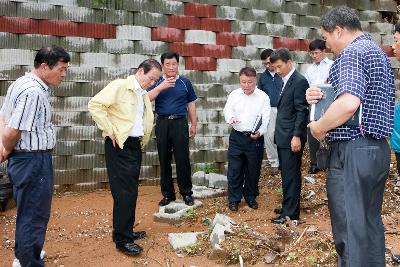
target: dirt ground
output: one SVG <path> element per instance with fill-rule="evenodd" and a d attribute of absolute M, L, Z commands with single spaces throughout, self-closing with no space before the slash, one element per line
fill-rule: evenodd
<path fill-rule="evenodd" d="M 263 167 L 263 173 L 260 183 L 259 210 L 252 210 L 242 201 L 237 213 L 232 212 L 227 209 L 226 197 L 222 197 L 203 200 L 203 206 L 199 208 L 178 225 L 171 225 L 153 221 L 153 215 L 158 209 L 158 202 L 161 198 L 159 186 L 140 186 L 136 216 L 136 230 L 144 230 L 148 233 L 145 239 L 136 242 L 145 249 L 140 257 L 128 257 L 117 251 L 111 239 L 112 223 L 112 197 L 108 190 L 84 193 L 66 193 L 54 195 L 52 211 L 44 248 L 47 254 L 45 261 L 47 266 L 219 266 L 230 264 L 238 266 L 237 255 L 242 255 L 246 265 L 265 266 L 263 258 L 271 250 L 271 246 L 249 236 L 245 229 L 252 229 L 263 235 L 268 235 L 284 231 L 292 235 L 284 245 L 280 255 L 273 261 L 272 266 L 335 266 L 335 253 L 332 240 L 325 188 L 325 174 L 309 175 L 306 172 L 307 163 L 303 163 L 303 175 L 313 177 L 317 182 L 313 184 L 303 180 L 301 221 L 295 228 L 289 226 L 281 228 L 272 225 L 270 220 L 275 217 L 273 209 L 279 207 L 281 199 L 280 176 L 271 176 L 268 167 Z M 202 240 L 197 247 L 193 247 L 189 250 L 174 252 L 167 239 L 168 233 L 198 231 L 209 232 L 209 226 L 205 222 L 207 218 L 212 220 L 216 212 L 228 215 L 240 224 L 234 234 L 228 235 L 225 246 L 229 253 L 227 258 L 220 260 L 208 260 L 210 249 L 208 240 Z M 399 231 L 400 189 L 394 186 L 393 176 L 395 171 L 391 169 L 391 174 L 388 181 L 383 211 L 388 256 L 387 263 L 391 266 L 390 255 L 391 251 L 400 253 Z M 10 266 L 14 258 L 13 253 L 16 209 L 14 208 L 0 214 L 0 266 Z M 306 232 L 306 228 L 315 230 Z"/>

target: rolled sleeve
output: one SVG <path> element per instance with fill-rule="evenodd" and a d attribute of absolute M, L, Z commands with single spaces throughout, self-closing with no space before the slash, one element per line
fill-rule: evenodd
<path fill-rule="evenodd" d="M 38 93 L 34 92 L 23 94 L 16 99 L 15 106 L 8 121 L 7 126 L 10 128 L 18 129 L 22 131 L 32 131 L 36 128 L 37 124 L 37 119 L 36 121 L 37 114 L 40 110 L 41 102 L 40 104 L 41 99 Z"/>

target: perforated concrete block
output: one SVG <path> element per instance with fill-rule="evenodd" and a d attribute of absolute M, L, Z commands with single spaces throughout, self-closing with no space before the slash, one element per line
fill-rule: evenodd
<path fill-rule="evenodd" d="M 119 25 L 121 26 L 117 26 L 117 32 L 116 37 L 117 39 L 134 40 L 151 40 L 151 29 L 148 27 L 141 26 L 123 25 Z"/>
<path fill-rule="evenodd" d="M 252 46 L 254 46 L 258 48 L 272 48 L 272 42 L 273 38 L 269 36 L 261 35 L 248 35 L 247 38 L 247 45 Z"/>
<path fill-rule="evenodd" d="M 99 45 L 99 52 L 102 53 L 113 53 L 122 54 L 131 53 L 135 53 L 134 45 L 134 41 L 129 40 L 113 39 L 100 39 L 99 41 L 98 39 Z"/>
<path fill-rule="evenodd" d="M 281 24 L 289 26 L 292 26 L 299 25 L 299 16 L 295 14 L 287 13 L 275 13 L 274 16 L 274 23 L 277 24 Z"/>
<path fill-rule="evenodd" d="M 25 3 L 20 3 L 17 8 L 17 16 L 20 17 L 27 17 L 37 19 L 58 19 L 58 14 L 59 16 L 58 10 L 56 6 L 45 3 L 40 3 L 23 2 Z M 4 14 L 7 16 L 12 16 L 9 14 Z"/>
<path fill-rule="evenodd" d="M 59 45 L 60 43 L 60 37 L 48 35 L 30 34 L 21 34 L 19 35 L 18 36 L 18 42 L 14 43 L 14 47 L 17 45 L 19 49 L 25 49 L 38 50 L 44 45 Z M 68 52 L 74 52 L 70 50 L 69 50 L 66 48 Z"/>
<path fill-rule="evenodd" d="M 216 11 L 217 16 L 218 18 L 222 18 L 230 20 L 242 20 L 245 10 L 241 8 L 237 7 L 225 6 L 217 6 Z"/>
<path fill-rule="evenodd" d="M 31 50 L 15 49 L 0 49 L 0 54 L 1 62 L 0 64 L 20 65 L 24 65 L 31 66 L 33 65 L 34 58 L 36 54 L 36 51 Z"/>
<path fill-rule="evenodd" d="M 257 73 L 261 73 L 265 71 L 265 67 L 262 63 L 262 61 L 258 59 L 259 60 L 251 60 L 246 62 L 246 66 L 249 67 L 253 67 L 256 71 Z"/>
<path fill-rule="evenodd" d="M 104 15 L 105 17 L 104 22 L 107 24 L 111 24 L 120 25 L 129 24 L 127 25 L 133 24 L 134 20 L 134 13 L 130 11 L 122 10 L 106 9 L 104 11 Z"/>
<path fill-rule="evenodd" d="M 283 0 L 270 0 L 266 1 L 262 0 L 263 1 L 259 1 L 258 8 L 258 9 L 263 10 L 271 11 L 276 12 L 280 12 L 282 6 Z"/>
<path fill-rule="evenodd" d="M 245 20 L 251 21 L 255 21 L 261 23 L 272 23 L 273 21 L 273 13 L 268 11 L 255 9 L 246 9 L 244 10 L 244 14 L 243 16 Z"/>
<path fill-rule="evenodd" d="M 256 47 L 258 46 L 248 46 L 244 47 L 233 47 L 232 52 L 232 58 L 237 59 L 247 60 L 251 60 L 258 59 L 259 57 L 259 49 Z"/>
<path fill-rule="evenodd" d="M 178 1 L 162 0 L 155 0 L 155 12 L 163 14 L 168 14 L 181 15 L 185 12 L 184 11 L 183 3 Z"/>
<path fill-rule="evenodd" d="M 60 6 L 59 13 L 59 19 L 62 20 L 67 20 L 77 22 L 92 22 L 103 23 L 104 21 L 104 14 L 103 10 L 84 7 L 83 7 L 82 7 Z"/>
<path fill-rule="evenodd" d="M 260 24 L 259 29 L 259 34 L 273 37 L 274 36 L 286 36 L 286 31 L 287 33 L 286 26 L 281 24 L 280 25 L 276 24 L 269 24 L 265 23 L 267 24 Z"/>
<path fill-rule="evenodd" d="M 119 55 L 119 66 L 123 67 L 136 68 L 138 67 L 140 63 L 149 58 L 148 56 L 137 54 L 123 54 Z"/>
<path fill-rule="evenodd" d="M 238 73 L 239 72 L 241 68 L 245 67 L 246 63 L 244 60 L 240 59 L 218 59 L 217 62 L 217 71 L 226 71 Z"/>
<path fill-rule="evenodd" d="M 159 55 L 168 50 L 168 44 L 164 42 L 160 41 L 151 41 L 146 40 L 142 41 L 134 41 L 135 51 L 135 53 L 149 55 L 155 56 L 153 55 Z"/>
<path fill-rule="evenodd" d="M 258 34 L 259 30 L 259 23 L 258 23 L 254 21 L 232 21 L 232 31 L 237 33 L 248 34 Z"/>
<path fill-rule="evenodd" d="M 97 40 L 92 38 L 78 37 L 61 37 L 60 40 L 60 45 L 66 49 L 67 51 L 80 52 L 97 52 L 98 50 L 98 45 L 96 41 Z"/>
<path fill-rule="evenodd" d="M 135 12 L 134 17 L 134 25 L 140 26 L 153 27 L 167 27 L 167 15 L 158 13 L 144 12 Z"/>
<path fill-rule="evenodd" d="M 117 65 L 117 57 L 115 54 L 103 53 L 81 53 L 80 56 L 80 61 L 81 59 L 80 65 L 84 67 L 116 67 Z"/>
<path fill-rule="evenodd" d="M 186 30 L 185 33 L 185 42 L 188 43 L 208 44 L 216 44 L 216 34 L 215 32 L 199 30 Z"/>

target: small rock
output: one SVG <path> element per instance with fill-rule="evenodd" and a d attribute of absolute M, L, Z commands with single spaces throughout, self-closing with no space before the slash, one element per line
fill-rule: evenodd
<path fill-rule="evenodd" d="M 307 200 L 311 198 L 311 197 L 315 195 L 315 192 L 312 190 L 309 191 L 307 196 L 305 196 L 305 200 L 306 198 Z"/>
<path fill-rule="evenodd" d="M 188 233 L 169 233 L 168 236 L 168 240 L 174 250 L 185 247 L 191 245 L 195 244 L 197 240 L 197 234 L 198 236 L 199 232 L 193 232 L 195 233 L 190 232 Z"/>
<path fill-rule="evenodd" d="M 318 227 L 314 226 L 308 226 L 307 230 L 305 231 L 308 233 L 313 233 L 314 234 L 318 232 L 319 231 Z"/>
<path fill-rule="evenodd" d="M 315 179 L 309 176 L 304 176 L 304 179 L 308 182 L 312 184 L 315 184 L 316 180 L 315 182 Z"/>
<path fill-rule="evenodd" d="M 264 262 L 268 264 L 272 263 L 275 259 L 276 258 L 276 254 L 272 252 L 269 251 L 263 258 Z"/>

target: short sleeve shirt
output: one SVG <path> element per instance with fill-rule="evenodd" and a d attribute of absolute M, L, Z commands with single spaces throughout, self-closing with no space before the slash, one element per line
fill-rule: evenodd
<path fill-rule="evenodd" d="M 51 149 L 55 146 L 56 140 L 55 130 L 51 120 L 51 107 L 49 101 L 49 88 L 40 78 L 31 73 L 27 73 L 11 84 L 8 90 L 1 112 L 5 117 L 7 127 L 21 130 L 21 138 L 15 147 L 15 150 L 44 150 Z"/>
<path fill-rule="evenodd" d="M 175 87 L 167 89 L 163 91 L 156 97 L 155 102 L 155 109 L 156 113 L 160 116 L 179 115 L 187 115 L 187 104 L 197 99 L 195 92 L 191 83 L 188 79 L 180 75 L 176 78 Z M 154 88 L 160 84 L 164 79 L 164 77 L 160 77 L 160 78 L 153 87 Z"/>
<path fill-rule="evenodd" d="M 390 62 L 383 50 L 373 41 L 369 35 L 364 34 L 358 37 L 340 53 L 331 68 L 328 79 L 332 85 L 336 94 L 336 98 L 343 93 L 349 93 L 359 98 L 362 104 L 362 118 L 360 126 L 340 126 L 330 131 L 328 140 L 332 141 L 339 140 L 351 140 L 366 136 L 376 139 L 382 139 L 389 136 L 393 130 L 394 120 L 394 102 L 395 88 L 393 72 Z"/>

